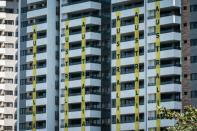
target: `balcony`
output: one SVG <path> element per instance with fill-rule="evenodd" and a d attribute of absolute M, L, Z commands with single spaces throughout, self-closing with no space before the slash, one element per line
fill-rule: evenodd
<path fill-rule="evenodd" d="M 121 114 L 126 115 L 130 114 L 134 114 L 135 112 L 135 107 L 133 106 L 128 106 L 124 107 L 121 107 L 120 110 Z M 138 112 L 143 113 L 145 112 L 145 106 L 144 105 L 140 105 L 139 107 L 140 111 Z M 116 107 L 112 108 L 112 115 L 116 115 L 116 108 L 114 108 Z M 134 121 L 129 121 L 132 122 Z"/>
<path fill-rule="evenodd" d="M 86 32 L 86 40 L 101 40 L 101 34 L 100 33 L 90 32 Z M 70 35 L 70 43 L 73 42 L 80 42 L 81 40 L 81 34 L 76 34 L 74 35 Z M 65 41 L 65 37 L 61 37 L 61 41 Z"/>
<path fill-rule="evenodd" d="M 181 0 L 161 0 L 160 5 L 161 10 L 163 8 L 177 7 L 181 7 Z M 149 2 L 147 7 L 150 11 L 151 10 L 155 9 L 155 0 L 149 0 L 148 2 Z"/>
<path fill-rule="evenodd" d="M 99 79 L 87 78 L 86 81 L 86 86 L 101 86 L 101 80 Z M 70 88 L 82 87 L 81 86 L 81 79 L 77 80 L 70 81 Z M 63 90 L 65 87 L 64 81 L 62 81 L 60 86 Z"/>
<path fill-rule="evenodd" d="M 76 3 L 73 5 L 74 4 L 70 4 L 62 5 L 62 12 L 70 13 L 73 12 L 71 13 L 76 12 L 78 11 L 79 13 L 79 11 L 88 10 L 88 9 L 91 10 L 100 10 L 101 8 L 101 4 L 97 2 L 95 2 L 91 0 L 92 1 L 88 0 L 90 1 L 85 1 Z"/>
<path fill-rule="evenodd" d="M 113 3 L 112 8 L 112 12 L 122 11 L 123 10 L 132 9 L 138 7 L 143 7 L 144 6 L 144 2 L 139 0 L 138 4 L 136 1 L 135 3 L 127 0 L 127 2 L 123 3 L 123 4 L 119 2 L 124 2 L 124 0 L 122 1 L 112 0 L 112 5 Z"/>
<path fill-rule="evenodd" d="M 121 91 L 120 94 L 120 98 L 126 98 L 131 97 L 135 97 L 135 90 L 123 90 L 125 91 Z M 139 92 L 139 96 L 141 97 L 145 95 L 145 90 L 144 89 L 140 89 Z M 111 99 L 116 99 L 116 93 L 114 90 L 111 94 Z"/>
<path fill-rule="evenodd" d="M 120 11 L 121 15 L 121 18 L 130 17 L 132 16 L 133 18 L 135 14 L 134 15 L 135 12 L 130 9 L 132 8 L 128 9 L 125 9 Z M 144 7 L 139 7 L 140 12 L 138 13 L 140 14 L 144 14 L 145 10 L 144 12 Z M 111 20 L 112 19 L 116 19 L 116 12 L 112 12 Z M 125 0 L 127 1 L 129 0 Z"/>
<path fill-rule="evenodd" d="M 27 12 L 27 17 L 28 19 L 36 17 L 42 16 L 47 14 L 47 8 L 45 7 L 42 8 L 30 11 Z"/>
<path fill-rule="evenodd" d="M 86 118 L 101 118 L 101 111 L 91 110 L 86 109 L 85 114 L 86 114 Z M 80 119 L 81 117 L 81 110 L 79 111 L 69 112 L 68 117 L 69 115 L 69 119 Z M 60 115 L 60 119 L 64 119 L 64 115 Z"/>
<path fill-rule="evenodd" d="M 101 49 L 93 47 L 90 47 L 86 48 L 86 55 L 93 55 L 100 56 L 101 54 Z M 75 50 L 70 50 L 69 55 L 70 58 L 75 57 L 81 57 L 81 49 L 77 49 Z M 65 54 L 64 52 L 61 52 L 61 58 L 64 58 Z"/>
<path fill-rule="evenodd" d="M 94 2 L 98 2 L 98 0 L 77 0 L 79 1 L 72 0 L 68 0 L 68 1 L 62 4 L 62 7 L 66 6 L 71 5 L 82 3 L 91 1 Z"/>
<path fill-rule="evenodd" d="M 86 71 L 101 71 L 101 65 L 100 64 L 92 63 L 86 63 Z M 82 71 L 81 68 L 81 62 L 77 65 L 73 65 L 69 67 L 69 71 L 70 73 L 77 72 L 81 72 Z M 66 72 L 64 71 L 65 69 L 63 66 L 61 69 L 61 72 Z"/>
<path fill-rule="evenodd" d="M 136 31 L 133 29 L 135 29 L 134 25 L 135 26 L 134 24 L 132 25 L 121 26 L 120 31 L 121 29 L 121 33 L 125 34 L 123 33 L 127 34 L 125 33 L 130 33 Z M 144 30 L 144 25 L 145 24 L 141 23 L 139 25 L 139 30 L 142 31 Z M 116 35 L 116 28 L 112 28 L 112 32 L 111 33 L 112 35 Z"/>
<path fill-rule="evenodd" d="M 101 18 L 91 16 L 87 16 L 86 18 L 86 22 L 87 26 L 89 24 L 101 25 Z M 79 19 L 70 20 L 70 25 L 68 26 L 72 27 L 81 26 L 81 18 L 77 18 Z M 62 19 L 61 22 L 62 20 L 61 27 L 62 29 L 65 28 L 65 24 L 64 21 L 68 20 L 66 19 Z"/>
<path fill-rule="evenodd" d="M 101 102 L 101 96 L 99 95 L 92 94 L 89 94 L 85 95 L 85 101 L 88 102 Z M 81 95 L 77 96 L 69 96 L 69 103 L 80 103 L 81 101 Z M 64 104 L 64 99 L 60 99 L 60 104 Z"/>

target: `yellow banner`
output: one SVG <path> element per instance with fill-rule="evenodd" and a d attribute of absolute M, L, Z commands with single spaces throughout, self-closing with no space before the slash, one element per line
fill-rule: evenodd
<path fill-rule="evenodd" d="M 37 30 L 35 24 L 33 27 L 33 94 L 32 92 L 33 98 L 32 96 L 33 100 L 32 98 L 33 102 L 32 117 L 32 131 L 36 131 L 36 82 L 37 84 L 36 79 L 36 74 L 37 62 L 36 58 L 37 50 Z"/>
<path fill-rule="evenodd" d="M 120 96 L 121 84 L 120 80 L 121 82 L 121 69 L 120 54 L 121 50 L 120 52 L 120 44 L 121 38 L 120 29 L 121 25 L 120 12 L 116 12 L 116 131 L 120 131 Z"/>
<path fill-rule="evenodd" d="M 156 47 L 156 117 L 157 115 L 156 124 L 156 130 L 159 131 L 160 131 L 160 123 L 161 123 L 159 110 L 161 98 L 160 95 L 160 1 L 156 1 L 156 12 L 155 10 L 156 16 L 156 28 L 155 26 L 156 34 L 156 43 L 155 41 Z"/>
<path fill-rule="evenodd" d="M 82 36 L 81 47 L 81 71 L 82 69 L 81 76 L 81 131 L 85 131 L 86 122 L 85 113 L 86 108 L 85 103 L 85 91 L 86 75 L 86 20 L 84 17 L 82 20 L 82 24 L 81 31 L 82 35 L 81 38 Z"/>
<path fill-rule="evenodd" d="M 135 77 L 135 131 L 139 131 L 139 122 L 140 124 L 139 119 L 139 8 L 135 8 L 137 9 L 134 9 L 135 17 L 134 16 L 135 35 L 134 33 L 135 46 L 134 53 L 135 51 L 134 56 L 134 65 L 135 75 L 134 73 Z"/>
<path fill-rule="evenodd" d="M 65 96 L 64 111 L 65 109 L 64 114 L 65 119 L 64 122 L 64 131 L 68 131 L 69 119 L 68 112 L 69 114 L 69 105 L 68 101 L 69 95 L 69 21 L 66 21 L 65 24 L 65 47 L 64 45 L 65 51 Z"/>

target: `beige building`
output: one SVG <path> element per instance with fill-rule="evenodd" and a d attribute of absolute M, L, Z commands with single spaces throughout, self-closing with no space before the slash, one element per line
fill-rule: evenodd
<path fill-rule="evenodd" d="M 16 63 L 17 57 L 17 6 L 17 0 L 1 0 L 0 3 L 0 131 L 13 131 L 17 129 L 15 129 L 16 121 L 16 93 L 17 95 L 16 88 L 16 81 L 17 83 L 16 75 L 17 67 L 16 69 L 17 61 Z"/>

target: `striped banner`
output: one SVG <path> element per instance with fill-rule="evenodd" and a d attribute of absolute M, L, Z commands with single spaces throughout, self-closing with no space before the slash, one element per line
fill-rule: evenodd
<path fill-rule="evenodd" d="M 64 45 L 65 51 L 65 93 L 64 91 L 65 96 L 64 111 L 65 109 L 64 114 L 64 119 L 65 117 L 64 123 L 65 127 L 64 125 L 64 131 L 68 131 L 69 119 L 68 112 L 69 114 L 69 105 L 68 101 L 69 95 L 69 21 L 66 21 L 65 24 L 65 47 Z"/>
<path fill-rule="evenodd" d="M 121 78 L 121 69 L 120 54 L 120 43 L 121 39 L 120 28 L 121 25 L 120 12 L 116 12 L 116 131 L 120 131 L 120 98 L 121 82 L 120 84 Z"/>
<path fill-rule="evenodd" d="M 155 26 L 156 30 L 156 43 L 155 41 L 156 47 L 156 117 L 157 115 L 156 124 L 156 130 L 159 131 L 160 131 L 160 122 L 161 124 L 160 120 L 161 122 L 160 118 L 160 114 L 159 109 L 161 100 L 160 87 L 160 80 L 161 82 L 160 77 L 160 1 L 156 1 L 156 27 Z"/>
<path fill-rule="evenodd" d="M 85 113 L 86 108 L 85 101 L 85 92 L 86 76 L 86 18 L 83 18 L 82 21 L 82 25 L 81 30 L 82 34 L 81 38 L 82 36 L 81 47 L 81 71 L 82 69 L 81 78 L 81 131 L 85 131 L 86 122 Z"/>
<path fill-rule="evenodd" d="M 33 104 L 32 117 L 32 131 L 36 131 L 36 82 L 37 84 L 36 79 L 36 74 L 37 62 L 36 58 L 37 50 L 37 30 L 35 24 L 33 27 L 33 94 L 32 92 L 33 96 L 33 102 L 32 100 Z"/>
<path fill-rule="evenodd" d="M 135 42 L 134 57 L 134 67 L 135 75 L 134 73 L 135 77 L 135 131 L 139 131 L 139 8 L 135 8 L 137 9 L 134 9 L 135 16 L 134 19 L 135 29 L 134 38 Z"/>

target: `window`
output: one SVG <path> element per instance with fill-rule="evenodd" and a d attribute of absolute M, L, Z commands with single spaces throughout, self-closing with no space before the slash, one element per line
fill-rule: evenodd
<path fill-rule="evenodd" d="M 13 72 L 13 67 L 5 67 L 4 70 L 8 72 Z"/>
<path fill-rule="evenodd" d="M 9 91 L 5 91 L 5 95 L 13 95 L 13 91 L 11 91 L 7 90 Z"/>
<path fill-rule="evenodd" d="M 197 22 L 196 21 L 194 22 L 190 22 L 190 29 L 196 29 L 197 27 Z"/>
<path fill-rule="evenodd" d="M 193 46 L 197 46 L 197 39 L 191 39 L 190 41 L 190 45 Z"/>
<path fill-rule="evenodd" d="M 190 12 L 194 12 L 197 11 L 197 5 L 191 5 L 190 8 Z"/>
<path fill-rule="evenodd" d="M 197 80 L 197 73 L 192 73 L 191 76 L 191 80 Z"/>
<path fill-rule="evenodd" d="M 197 91 L 192 91 L 191 94 L 191 98 L 197 98 Z"/>
<path fill-rule="evenodd" d="M 8 60 L 13 60 L 14 59 L 13 55 L 5 55 L 5 59 Z"/>
<path fill-rule="evenodd" d="M 27 27 L 28 25 L 28 21 L 25 21 L 21 22 L 21 27 Z"/>
<path fill-rule="evenodd" d="M 184 78 L 187 78 L 188 75 L 186 74 L 184 74 Z"/>
<path fill-rule="evenodd" d="M 4 126 L 4 130 L 12 130 L 12 126 Z"/>
<path fill-rule="evenodd" d="M 5 20 L 5 24 L 12 25 L 14 25 L 14 20 Z"/>
<path fill-rule="evenodd" d="M 5 43 L 5 48 L 14 48 L 14 44 L 12 43 Z"/>
<path fill-rule="evenodd" d="M 13 107 L 13 103 L 11 102 L 5 102 L 4 105 L 6 107 Z"/>
<path fill-rule="evenodd" d="M 191 56 L 191 63 L 197 63 L 197 56 Z"/>
<path fill-rule="evenodd" d="M 183 10 L 187 10 L 187 6 L 185 6 L 184 5 Z"/>
<path fill-rule="evenodd" d="M 11 114 L 4 114 L 4 118 L 9 119 L 13 119 L 13 115 Z"/>
<path fill-rule="evenodd" d="M 184 61 L 187 61 L 187 57 L 184 57 Z"/>
<path fill-rule="evenodd" d="M 14 9 L 6 8 L 5 11 L 7 13 L 14 13 Z"/>
<path fill-rule="evenodd" d="M 184 23 L 183 26 L 186 27 L 187 27 L 187 23 Z"/>
<path fill-rule="evenodd" d="M 4 36 L 14 36 L 14 33 L 12 32 L 6 32 L 5 31 Z"/>
<path fill-rule="evenodd" d="M 12 84 L 13 84 L 13 79 L 4 79 L 5 83 Z"/>

